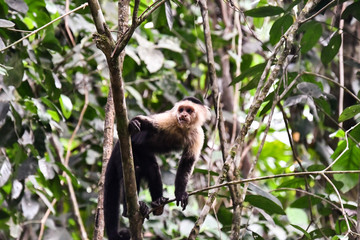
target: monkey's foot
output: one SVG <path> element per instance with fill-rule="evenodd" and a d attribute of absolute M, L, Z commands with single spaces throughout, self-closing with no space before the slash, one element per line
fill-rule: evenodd
<path fill-rule="evenodd" d="M 119 232 L 119 239 L 122 240 L 130 240 L 130 233 L 129 229 L 126 228 L 122 228 Z"/>
<path fill-rule="evenodd" d="M 141 201 L 139 201 L 140 209 L 139 209 L 141 214 L 142 214 L 143 217 L 149 219 L 149 215 L 150 211 L 149 207 L 147 206 L 145 202 Z"/>
<path fill-rule="evenodd" d="M 185 209 L 188 203 L 188 194 L 187 192 L 183 192 L 181 193 L 175 192 L 176 201 L 176 205 L 179 206 L 179 203 L 182 208 L 182 210 L 186 210 Z"/>
<path fill-rule="evenodd" d="M 164 210 L 164 205 L 167 201 L 170 198 L 161 197 L 160 198 L 155 201 L 154 200 L 151 204 L 151 207 L 154 209 L 153 212 L 154 215 L 158 215 L 157 216 L 162 214 Z"/>

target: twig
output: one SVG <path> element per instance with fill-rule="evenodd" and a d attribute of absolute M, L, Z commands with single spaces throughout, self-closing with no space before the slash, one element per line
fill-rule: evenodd
<path fill-rule="evenodd" d="M 339 200 L 341 208 L 341 211 L 345 220 L 348 230 L 348 232 L 351 232 L 351 230 L 348 218 L 344 208 L 341 196 L 338 190 L 331 180 L 324 174 L 321 174 L 333 188 L 336 193 L 337 196 Z"/>
<path fill-rule="evenodd" d="M 339 154 L 337 158 L 322 171 L 327 171 L 329 169 L 341 158 L 343 154 L 345 154 L 346 151 L 349 150 L 349 143 L 348 136 L 350 136 L 349 133 L 351 131 L 357 127 L 360 123 L 359 121 L 357 124 L 348 129 L 345 133 L 346 146 L 344 150 L 343 150 L 341 154 Z"/>
<path fill-rule="evenodd" d="M 234 17 L 234 25 L 238 32 L 238 37 L 237 50 L 238 51 L 234 50 L 237 54 L 236 63 L 236 70 L 235 72 L 236 76 L 240 75 L 241 69 L 240 67 L 241 63 L 242 48 L 243 36 L 240 20 L 239 12 L 235 10 Z M 239 104 L 240 94 L 240 83 L 236 83 L 235 86 L 234 92 L 233 107 L 233 128 L 232 130 L 230 144 L 233 144 L 235 140 L 238 127 L 237 113 Z"/>
<path fill-rule="evenodd" d="M 290 177 L 310 176 L 315 175 L 315 176 L 319 175 L 323 176 L 324 175 L 345 174 L 359 174 L 360 177 L 360 170 L 343 170 L 341 171 L 317 171 L 301 172 L 285 173 L 281 174 L 273 175 L 258 177 L 244 179 L 236 180 L 219 184 L 216 184 L 212 186 L 203 188 L 201 189 L 195 190 L 189 193 L 189 196 L 198 194 L 202 192 L 208 191 L 219 188 L 233 185 L 237 185 L 247 183 L 261 181 L 272 179 Z M 174 198 L 166 201 L 164 204 L 168 204 L 169 203 L 174 202 L 177 200 Z M 150 213 L 154 211 L 157 208 L 150 209 Z"/>
<path fill-rule="evenodd" d="M 87 240 L 88 238 L 87 233 L 85 228 L 81 217 L 77 200 L 76 196 L 71 180 L 70 176 L 64 172 L 64 174 L 66 178 L 69 190 L 70 196 L 73 206 L 75 215 L 80 228 L 81 236 L 82 240 Z M 86 86 L 86 82 L 84 78 L 84 94 L 85 96 L 84 105 L 81 111 L 78 122 L 74 130 L 68 143 L 66 156 L 64 162 L 64 166 L 68 168 L 68 165 L 71 153 L 71 146 L 74 139 L 80 127 L 89 102 L 88 97 L 88 90 Z"/>
<path fill-rule="evenodd" d="M 111 58 L 114 58 L 118 56 L 123 50 L 131 38 L 136 28 L 147 19 L 150 14 L 152 13 L 164 3 L 168 0 L 158 0 L 158 1 L 149 6 L 137 19 L 135 15 L 136 13 L 137 15 L 137 10 L 133 16 L 133 20 L 131 25 L 129 29 L 126 30 L 122 37 L 119 37 L 113 50 L 111 54 Z"/>
<path fill-rule="evenodd" d="M 338 82 L 333 79 L 330 78 L 320 74 L 309 72 L 305 72 L 307 71 L 303 72 L 303 74 L 311 75 L 322 78 L 335 84 L 339 87 L 342 88 L 355 99 L 356 99 L 356 101 L 360 103 L 360 99 L 347 88 L 343 85 L 342 85 Z"/>
<path fill-rule="evenodd" d="M 103 208 L 104 196 L 104 190 L 105 174 L 108 162 L 110 158 L 112 152 L 113 146 L 114 122 L 115 115 L 114 110 L 114 104 L 112 94 L 111 85 L 109 88 L 109 92 L 105 109 L 104 133 L 102 167 L 101 174 L 98 185 L 98 201 L 97 208 L 95 216 L 95 224 L 94 231 L 93 240 L 102 240 L 104 236 L 104 212 Z"/>
<path fill-rule="evenodd" d="M 208 9 L 206 0 L 200 0 L 199 3 L 203 21 L 205 43 L 206 49 L 207 60 L 208 70 L 208 74 L 211 86 L 214 105 L 216 111 L 216 115 L 218 124 L 217 127 L 219 131 L 220 142 L 223 159 L 225 161 L 223 169 L 223 174 L 225 173 L 229 181 L 228 169 L 229 163 L 232 160 L 228 156 L 225 144 L 226 140 L 225 131 L 224 119 L 223 118 L 222 109 L 220 105 L 220 94 L 216 76 L 215 63 L 213 49 L 212 45 L 210 25 L 209 24 Z M 217 194 L 217 191 L 212 191 L 209 195 L 208 199 L 201 212 L 194 226 L 189 235 L 188 239 L 195 239 L 199 232 L 200 228 L 209 212 Z M 222 174 L 216 181 L 220 183 L 223 182 L 225 178 Z M 231 197 L 235 196 L 235 188 L 230 187 Z"/>
<path fill-rule="evenodd" d="M 40 223 L 41 223 L 40 226 L 40 231 L 38 236 L 38 240 L 40 240 L 44 237 L 43 236 L 45 229 L 45 225 L 46 221 L 48 218 L 51 212 L 50 208 L 48 208 L 41 220 Z M 52 206 L 56 206 L 55 205 L 57 201 L 57 199 L 53 199 L 53 201 L 51 203 Z"/>
<path fill-rule="evenodd" d="M 70 44 L 73 48 L 76 44 L 72 33 L 69 27 L 68 15 L 67 17 L 66 15 L 64 19 L 65 25 L 65 29 L 69 39 L 70 43 Z M 65 5 L 65 11 L 68 12 L 69 10 L 70 0 L 66 0 Z"/>
<path fill-rule="evenodd" d="M 52 139 L 50 139 L 51 142 L 54 147 L 60 162 L 66 167 L 68 167 L 68 164 L 71 153 L 71 147 L 73 140 L 75 137 L 81 125 L 83 118 L 84 115 L 88 105 L 88 92 L 86 87 L 86 83 L 84 83 L 85 97 L 84 105 L 80 114 L 78 123 L 77 124 L 74 130 L 68 143 L 67 151 L 65 159 L 63 159 L 62 154 L 61 154 L 59 149 L 56 148 L 56 144 L 55 143 L 54 144 Z M 72 185 L 71 178 L 65 173 L 67 172 L 63 172 L 63 176 L 65 176 L 67 181 L 68 186 L 70 195 L 72 202 L 76 218 L 80 227 L 81 235 L 82 239 L 88 239 L 86 231 L 80 215 L 79 209 L 77 201 L 75 192 Z M 48 218 L 51 211 L 48 209 L 41 220 L 40 232 L 39 235 L 38 240 L 40 240 L 43 238 L 43 234 L 45 229 L 45 225 L 47 218 Z M 54 206 L 56 204 L 57 200 L 55 198 L 50 205 Z"/>
<path fill-rule="evenodd" d="M 302 189 L 290 188 L 280 188 L 272 190 L 269 192 L 280 191 L 294 191 L 306 194 L 307 195 L 317 198 L 331 205 L 335 208 L 340 211 L 342 211 L 341 207 L 337 206 L 336 204 L 329 200 L 325 198 L 310 192 Z"/>
<path fill-rule="evenodd" d="M 340 47 L 339 52 L 339 82 L 341 86 L 344 86 L 344 44 L 343 46 L 344 39 L 344 35 L 343 31 L 344 25 L 344 19 L 342 19 L 340 18 L 339 25 L 339 32 L 341 39 Z M 339 90 L 339 113 L 341 113 L 343 112 L 344 104 L 344 90 L 345 89 L 341 88 Z M 344 11 L 346 6 L 344 2 L 341 7 L 342 9 L 340 13 L 340 16 L 341 18 L 341 13 Z M 344 122 L 340 122 L 339 125 L 342 126 Z"/>
<path fill-rule="evenodd" d="M 61 16 L 55 19 L 44 25 L 36 30 L 33 31 L 29 34 L 11 44 L 7 46 L 2 49 L 0 49 L 0 53 L 1 52 L 12 47 L 13 46 L 21 42 L 26 39 L 42 30 L 50 25 L 55 22 L 69 15 L 70 14 L 88 6 L 88 3 L 85 3 L 80 6 L 68 12 L 67 12 Z"/>
<path fill-rule="evenodd" d="M 208 178 L 207 176 L 208 182 L 208 186 L 210 186 L 211 178 L 210 180 L 211 176 L 210 172 L 211 166 L 211 161 L 212 163 L 211 159 L 213 158 L 210 158 L 210 160 L 208 166 Z M 211 149 L 212 150 L 211 154 L 208 154 L 211 156 L 214 148 L 215 140 L 215 135 L 216 131 L 214 131 L 213 138 L 213 145 Z M 217 109 L 216 112 L 219 112 L 219 108 L 220 104 L 221 95 L 220 93 L 217 105 Z M 217 113 L 215 124 L 215 129 L 216 127 L 217 125 L 218 127 L 219 121 L 219 117 Z"/>
<path fill-rule="evenodd" d="M 308 21 L 315 17 L 321 13 L 329 6 L 335 2 L 339 0 L 333 0 L 331 1 L 317 12 L 308 18 L 307 18 L 303 20 L 299 22 L 302 23 L 303 23 Z"/>

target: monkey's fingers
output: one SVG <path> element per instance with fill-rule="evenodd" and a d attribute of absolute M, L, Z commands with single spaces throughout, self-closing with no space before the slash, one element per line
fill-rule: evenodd
<path fill-rule="evenodd" d="M 181 204 L 182 207 L 183 212 L 185 210 L 188 203 L 188 198 L 184 199 L 182 202 L 182 206 Z"/>
<path fill-rule="evenodd" d="M 141 123 L 138 119 L 134 118 L 136 119 L 131 120 L 129 124 L 129 127 L 130 133 L 134 133 L 142 131 L 141 130 Z"/>
<path fill-rule="evenodd" d="M 176 195 L 176 205 L 179 206 L 179 203 L 182 208 L 182 210 L 185 210 L 188 203 L 188 196 L 187 192 L 183 192 L 183 193 L 178 195 L 177 197 Z"/>
<path fill-rule="evenodd" d="M 145 202 L 141 201 L 139 201 L 140 208 L 140 212 L 144 218 L 149 219 L 149 216 L 150 210 L 146 204 Z"/>

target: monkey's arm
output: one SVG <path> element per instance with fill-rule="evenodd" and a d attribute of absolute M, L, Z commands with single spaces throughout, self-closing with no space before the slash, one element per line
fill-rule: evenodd
<path fill-rule="evenodd" d="M 196 130 L 196 131 L 192 133 L 189 146 L 185 147 L 179 165 L 176 175 L 175 182 L 175 194 L 177 206 L 180 204 L 184 211 L 188 203 L 188 195 L 186 191 L 186 187 L 191 174 L 195 163 L 199 157 L 204 141 L 204 133 L 201 127 Z"/>
<path fill-rule="evenodd" d="M 194 154 L 185 150 L 181 159 L 179 165 L 176 175 L 175 182 L 175 192 L 176 202 L 177 206 L 181 205 L 181 206 L 184 211 L 188 203 L 188 194 L 186 191 L 186 187 L 194 164 L 196 160 L 196 158 Z"/>
<path fill-rule="evenodd" d="M 154 130 L 156 129 L 154 121 L 151 117 L 140 115 L 135 117 L 129 122 L 129 131 L 131 135 L 132 135 L 139 132 L 147 130 Z"/>

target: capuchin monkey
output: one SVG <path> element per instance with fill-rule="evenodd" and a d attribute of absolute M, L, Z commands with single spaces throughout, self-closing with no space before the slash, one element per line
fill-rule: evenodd
<path fill-rule="evenodd" d="M 154 215 L 161 215 L 163 212 L 163 204 L 169 199 L 163 197 L 163 187 L 160 170 L 155 157 L 155 154 L 165 153 L 182 150 L 183 152 L 178 167 L 175 179 L 175 194 L 177 207 L 179 203 L 184 211 L 188 203 L 188 194 L 186 191 L 187 184 L 195 163 L 199 157 L 204 141 L 204 133 L 202 127 L 206 120 L 210 118 L 210 110 L 196 98 L 192 97 L 187 97 L 176 103 L 171 110 L 161 113 L 148 116 L 139 115 L 131 120 L 128 127 L 131 138 L 134 163 L 136 176 L 137 190 L 139 193 L 140 181 L 143 179 L 147 181 L 152 200 L 151 206 L 155 208 Z M 105 176 L 104 203 L 105 227 L 109 240 L 129 239 L 130 235 L 128 230 L 123 230 L 118 233 L 119 211 L 120 200 L 123 204 L 123 216 L 127 216 L 127 209 L 123 182 L 122 165 L 120 149 L 120 145 L 117 141 L 109 160 Z M 139 202 L 140 206 L 140 210 L 144 217 L 148 217 L 149 210 L 145 203 Z"/>

